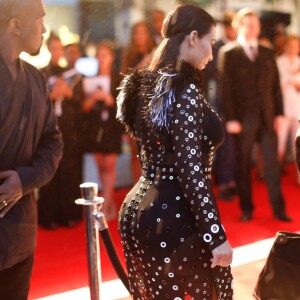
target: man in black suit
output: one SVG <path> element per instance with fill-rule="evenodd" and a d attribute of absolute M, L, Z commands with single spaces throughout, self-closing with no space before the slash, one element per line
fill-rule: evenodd
<path fill-rule="evenodd" d="M 37 231 L 37 221 L 36 202 L 34 190 L 46 184 L 55 173 L 62 155 L 63 146 L 61 134 L 49 99 L 44 76 L 33 66 L 18 57 L 22 51 L 31 54 L 37 53 L 42 45 L 43 35 L 46 31 L 44 24 L 45 9 L 42 0 L 0 0 L 0 141 L 0 299 L 11 300 L 27 300 L 30 284 L 30 278 L 33 265 Z"/>
<path fill-rule="evenodd" d="M 248 221 L 252 219 L 253 207 L 251 185 L 251 161 L 252 147 L 255 142 L 259 143 L 262 150 L 263 160 L 266 174 L 265 178 L 273 211 L 274 217 L 282 221 L 290 222 L 291 218 L 286 214 L 284 199 L 281 190 L 279 168 L 277 157 L 277 137 L 274 130 L 283 114 L 282 98 L 277 67 L 272 50 L 259 44 L 258 39 L 260 32 L 260 24 L 258 16 L 255 12 L 246 8 L 239 11 L 235 16 L 234 23 L 238 31 L 237 41 L 228 44 L 221 48 L 218 63 L 221 75 L 222 101 L 225 116 L 227 132 L 237 135 L 238 175 L 238 190 L 242 212 L 242 221 Z"/>

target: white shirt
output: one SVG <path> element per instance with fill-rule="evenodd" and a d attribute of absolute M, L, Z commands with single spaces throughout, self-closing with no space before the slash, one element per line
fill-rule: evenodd
<path fill-rule="evenodd" d="M 247 41 L 244 36 L 240 35 L 237 38 L 238 43 L 241 45 L 244 51 L 247 56 L 251 61 L 255 61 L 256 56 L 258 55 L 258 41 L 256 40 Z"/>
<path fill-rule="evenodd" d="M 284 115 L 289 118 L 298 118 L 300 115 L 300 92 L 294 87 L 293 82 L 300 82 L 300 57 L 296 56 L 292 60 L 285 54 L 281 54 L 276 60 L 279 72 L 283 98 L 284 111 Z"/>

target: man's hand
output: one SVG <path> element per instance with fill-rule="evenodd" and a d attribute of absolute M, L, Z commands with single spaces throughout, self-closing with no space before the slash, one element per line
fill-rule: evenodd
<path fill-rule="evenodd" d="M 58 77 L 55 81 L 52 90 L 50 94 L 50 98 L 53 100 L 55 100 L 60 97 L 65 98 L 70 100 L 73 96 L 73 92 L 72 90 L 67 83 L 63 78 Z"/>
<path fill-rule="evenodd" d="M 19 177 L 16 171 L 12 170 L 8 170 L 10 171 L 6 171 L 0 172 L 0 179 L 2 182 L 2 184 L 0 184 L 0 218 L 3 218 L 7 213 L 14 205 L 23 195 L 22 189 L 22 185 Z"/>
<path fill-rule="evenodd" d="M 242 130 L 242 126 L 240 122 L 239 121 L 231 120 L 233 121 L 228 121 L 225 123 L 226 131 L 230 134 L 237 134 L 241 133 Z"/>
<path fill-rule="evenodd" d="M 283 115 L 279 115 L 275 117 L 274 122 L 274 129 L 276 133 L 278 133 L 282 127 L 283 123 L 284 125 L 285 119 Z"/>

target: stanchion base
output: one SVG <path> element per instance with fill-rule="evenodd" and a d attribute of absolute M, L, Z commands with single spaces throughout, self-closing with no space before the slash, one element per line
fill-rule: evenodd
<path fill-rule="evenodd" d="M 78 198 L 80 199 L 75 200 L 75 203 L 79 205 L 94 205 L 103 204 L 104 200 L 104 198 L 102 197 L 94 197 L 94 199 L 92 200 L 87 200 L 83 198 Z"/>

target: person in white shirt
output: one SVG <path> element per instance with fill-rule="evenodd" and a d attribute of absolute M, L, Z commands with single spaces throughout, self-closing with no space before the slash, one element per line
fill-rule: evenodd
<path fill-rule="evenodd" d="M 284 118 L 280 124 L 277 132 L 278 136 L 278 153 L 280 162 L 283 164 L 286 153 L 287 142 L 290 136 L 292 142 L 294 142 L 298 126 L 298 118 L 300 114 L 300 59 L 299 54 L 300 48 L 299 37 L 290 35 L 286 37 L 284 52 L 282 55 L 278 56 L 276 60 L 280 76 L 280 80 L 283 97 L 284 114 Z M 300 178 L 298 178 L 299 184 L 300 182 Z"/>

